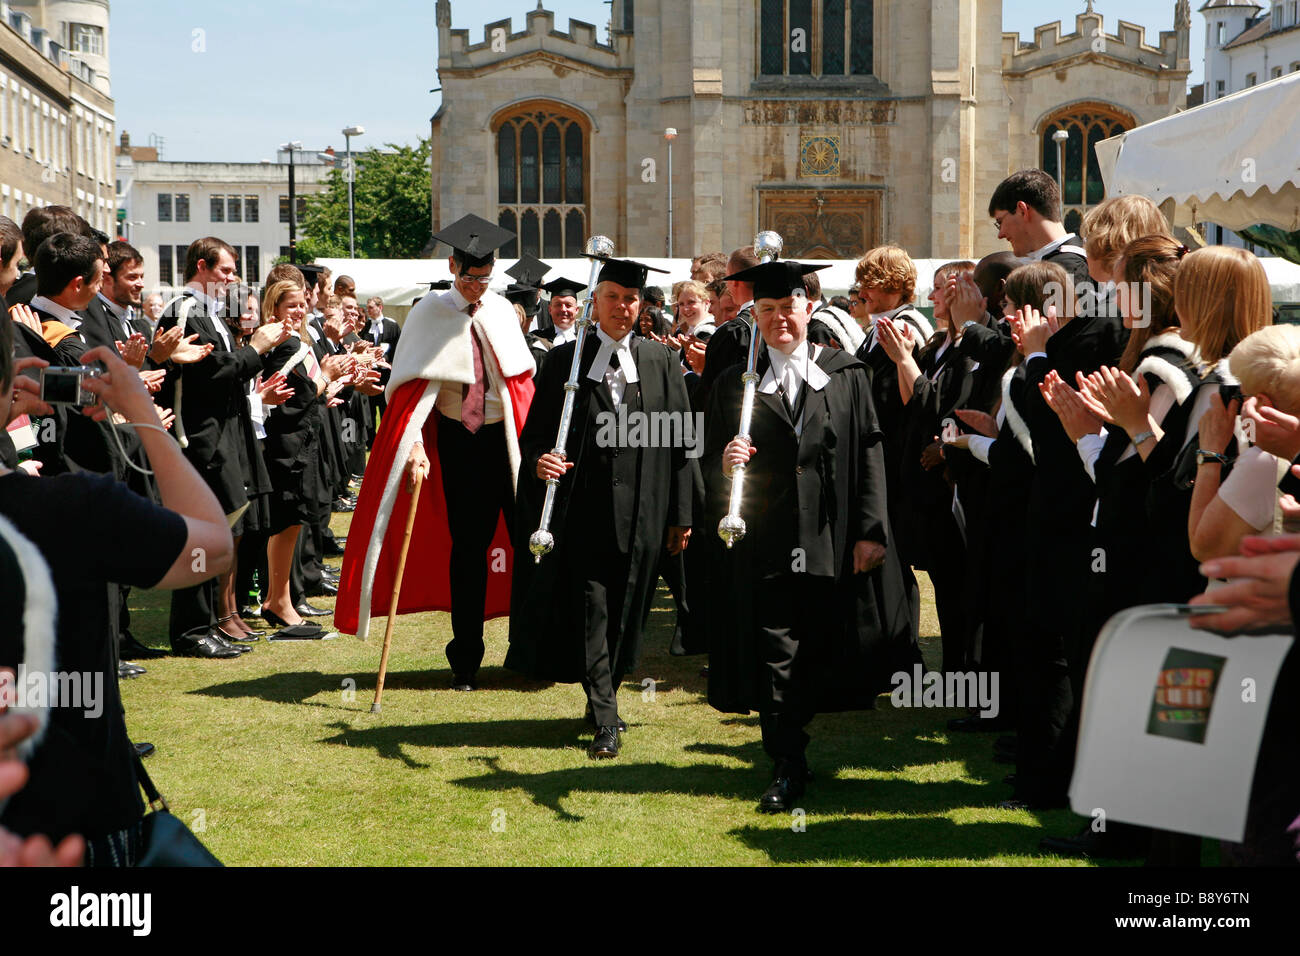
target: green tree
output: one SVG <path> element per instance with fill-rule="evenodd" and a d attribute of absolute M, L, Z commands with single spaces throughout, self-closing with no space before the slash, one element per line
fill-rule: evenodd
<path fill-rule="evenodd" d="M 373 149 L 353 154 L 356 171 L 354 186 L 355 242 L 357 258 L 418 258 L 431 237 L 430 197 L 430 141 L 424 138 L 415 147 L 386 144 L 383 150 Z M 298 246 L 300 262 L 320 257 L 348 257 L 348 189 L 342 155 L 338 166 L 327 175 L 325 190 L 307 198 L 305 211 L 300 221 Z"/>

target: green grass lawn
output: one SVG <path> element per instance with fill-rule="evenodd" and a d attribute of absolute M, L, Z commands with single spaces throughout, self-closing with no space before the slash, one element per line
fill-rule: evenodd
<path fill-rule="evenodd" d="M 503 669 L 507 621 L 489 621 L 481 690 L 453 693 L 443 648 L 451 635 L 447 614 L 402 616 L 396 627 L 382 714 L 370 714 L 382 639 L 382 618 L 366 644 L 346 635 L 325 642 L 258 643 L 253 653 L 229 662 L 171 658 L 146 662 L 148 675 L 122 684 L 131 736 L 158 746 L 148 769 L 174 809 L 230 865 L 574 864 L 661 865 L 832 863 L 927 865 L 1078 865 L 1036 851 L 1040 836 L 1076 830 L 1081 820 L 1065 810 L 1039 813 L 995 809 L 1010 791 L 1000 780 L 1013 768 L 992 761 L 993 734 L 948 734 L 950 710 L 894 709 L 885 697 L 874 712 L 818 716 L 811 726 L 810 763 L 817 775 L 802 803 L 806 816 L 760 816 L 754 809 L 771 769 L 759 741 L 757 718 L 718 714 L 705 702 L 704 658 L 673 658 L 666 653 L 674 621 L 671 599 L 662 590 L 652 616 L 642 665 L 620 691 L 620 711 L 630 726 L 618 760 L 589 761 L 580 687 L 533 683 Z M 165 646 L 167 593 L 132 594 L 133 631 L 146 643 Z M 938 633 L 928 583 L 922 634 Z M 927 662 L 937 664 L 938 639 L 922 638 Z M 336 532 L 346 533 L 349 515 L 337 515 Z M 645 677 L 656 681 L 653 697 L 640 686 Z"/>

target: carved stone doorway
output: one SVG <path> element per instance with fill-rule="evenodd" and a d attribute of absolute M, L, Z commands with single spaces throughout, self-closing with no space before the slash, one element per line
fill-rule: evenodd
<path fill-rule="evenodd" d="M 784 240 L 783 258 L 818 259 L 855 259 L 880 242 L 880 208 L 881 190 L 865 189 L 760 189 L 759 221 L 761 229 L 777 231 Z"/>

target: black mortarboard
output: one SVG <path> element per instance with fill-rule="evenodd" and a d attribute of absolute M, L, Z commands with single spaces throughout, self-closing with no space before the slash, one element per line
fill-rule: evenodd
<path fill-rule="evenodd" d="M 444 291 L 451 288 L 453 284 L 451 280 L 435 280 L 428 283 L 430 291 Z"/>
<path fill-rule="evenodd" d="M 535 316 L 540 307 L 539 294 L 539 288 L 532 285 L 520 283 L 511 283 L 502 295 L 511 303 L 520 305 L 524 310 L 526 315 L 530 317 Z"/>
<path fill-rule="evenodd" d="M 575 296 L 588 287 L 584 284 L 564 277 L 560 277 L 544 284 L 541 288 L 548 292 L 553 296 Z"/>
<path fill-rule="evenodd" d="M 512 277 L 520 285 L 536 288 L 540 287 L 542 279 L 551 268 L 548 264 L 526 252 L 510 269 L 506 270 L 506 274 Z"/>
<path fill-rule="evenodd" d="M 300 263 L 295 265 L 303 275 L 304 279 L 308 286 L 317 286 L 320 275 L 325 271 L 325 267 L 313 264 L 302 264 Z"/>
<path fill-rule="evenodd" d="M 652 271 L 667 274 L 667 270 L 658 269 L 636 261 L 611 258 L 604 260 L 604 264 L 599 273 L 598 282 L 610 281 L 618 285 L 639 290 L 644 286 L 647 272 Z"/>
<path fill-rule="evenodd" d="M 767 298 L 779 299 L 794 295 L 807 295 L 803 285 L 803 275 L 831 267 L 830 263 L 816 264 L 808 264 L 785 260 L 763 263 L 724 277 L 729 280 L 752 283 L 754 299 Z"/>
<path fill-rule="evenodd" d="M 515 238 L 515 234 L 471 213 L 463 217 L 435 234 L 433 238 L 448 245 L 462 254 L 467 267 L 477 267 L 490 263 L 494 258 L 496 249 Z"/>

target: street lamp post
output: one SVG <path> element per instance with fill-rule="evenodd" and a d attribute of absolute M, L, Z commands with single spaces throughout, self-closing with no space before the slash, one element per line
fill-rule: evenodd
<path fill-rule="evenodd" d="M 677 129 L 669 127 L 665 129 L 664 135 L 667 142 L 668 209 L 667 214 L 667 258 L 673 258 L 673 178 L 672 155 L 672 144 L 677 135 Z"/>
<path fill-rule="evenodd" d="M 296 264 L 296 204 L 295 181 L 295 151 L 302 149 L 302 142 L 293 141 L 280 146 L 281 151 L 287 151 L 289 155 L 288 182 L 289 200 L 289 253 L 290 263 Z"/>
<path fill-rule="evenodd" d="M 342 130 L 346 143 L 346 173 L 348 189 L 349 239 L 350 258 L 355 260 L 354 192 L 354 181 L 355 175 L 350 144 L 351 137 L 363 135 L 365 131 L 362 126 L 349 126 Z"/>
<path fill-rule="evenodd" d="M 1069 133 L 1065 130 L 1058 130 L 1053 133 L 1052 138 L 1057 147 L 1058 169 L 1058 185 L 1062 199 L 1062 215 L 1064 215 L 1063 209 L 1065 198 L 1064 182 L 1065 166 L 1065 145 L 1069 138 Z"/>

